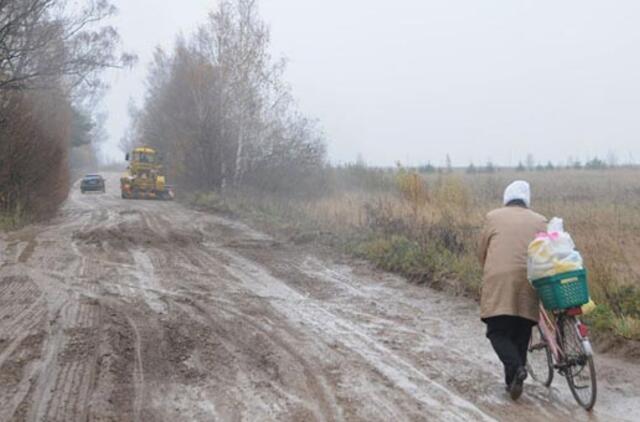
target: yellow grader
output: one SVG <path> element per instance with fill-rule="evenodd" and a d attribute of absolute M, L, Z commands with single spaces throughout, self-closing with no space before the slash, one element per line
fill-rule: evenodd
<path fill-rule="evenodd" d="M 120 179 L 121 189 L 121 195 L 123 199 L 149 199 L 172 200 L 174 197 L 174 193 L 171 187 L 167 185 L 160 156 L 155 149 L 145 146 L 137 147 L 131 152 L 126 154 L 126 160 L 130 163 L 127 169 L 127 173 Z"/>

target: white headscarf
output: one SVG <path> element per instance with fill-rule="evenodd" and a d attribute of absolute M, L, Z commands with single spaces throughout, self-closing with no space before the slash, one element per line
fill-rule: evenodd
<path fill-rule="evenodd" d="M 519 180 L 510 184 L 505 190 L 503 203 L 506 205 L 514 200 L 522 200 L 529 209 L 531 200 L 530 186 L 528 182 Z"/>

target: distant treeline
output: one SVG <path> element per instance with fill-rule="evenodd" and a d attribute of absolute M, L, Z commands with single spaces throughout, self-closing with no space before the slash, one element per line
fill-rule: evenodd
<path fill-rule="evenodd" d="M 549 161 L 545 164 L 539 163 L 535 164 L 531 162 L 525 163 L 521 162 L 520 161 L 516 167 L 498 167 L 490 163 L 482 167 L 477 168 L 472 164 L 469 165 L 466 170 L 469 173 L 482 172 L 489 173 L 501 170 L 502 169 L 513 169 L 518 172 L 535 171 L 571 170 L 602 170 L 616 168 L 626 168 L 637 167 L 634 165 L 620 165 L 616 162 L 610 161 L 605 161 L 596 157 L 583 163 L 581 161 L 571 160 L 566 164 L 555 164 Z"/>
<path fill-rule="evenodd" d="M 322 135 L 315 123 L 297 112 L 289 87 L 283 82 L 284 61 L 272 59 L 269 53 L 269 29 L 259 16 L 255 0 L 224 0 L 190 38 L 178 37 L 174 51 L 168 53 L 158 48 L 149 72 L 146 99 L 140 110 L 132 110 L 132 126 L 122 142 L 123 149 L 129 150 L 136 145 L 150 145 L 158 148 L 165 158 L 165 164 L 170 178 L 183 189 L 203 190 L 208 191 L 248 185 L 264 190 L 285 190 L 289 187 L 302 184 L 325 164 L 325 147 Z"/>
<path fill-rule="evenodd" d="M 596 170 L 619 169 L 640 169 L 640 164 L 628 163 L 622 165 L 612 153 L 606 161 L 598 157 L 592 158 L 583 162 L 570 157 L 563 163 L 555 163 L 548 161 L 544 164 L 535 160 L 530 153 L 524 161 L 519 161 L 516 166 L 510 166 L 498 165 L 491 161 L 487 161 L 484 165 L 477 165 L 473 162 L 465 166 L 453 166 L 451 157 L 447 155 L 445 160 L 445 164 L 438 166 L 430 163 L 408 166 L 399 162 L 393 167 L 375 166 L 371 166 L 367 164 L 363 157 L 359 155 L 356 161 L 339 165 L 338 164 L 337 168 L 351 169 L 356 171 L 359 169 L 363 170 L 392 171 L 402 168 L 423 174 L 464 172 L 468 174 L 485 173 L 494 173 L 504 171 L 529 172 L 534 172 L 564 170 Z"/>
<path fill-rule="evenodd" d="M 605 161 L 596 157 L 583 163 L 579 161 L 571 161 L 566 164 L 555 164 L 549 161 L 545 164 L 539 163 L 527 163 L 519 162 L 517 166 L 500 166 L 490 162 L 483 165 L 476 165 L 472 163 L 465 167 L 454 167 L 450 165 L 444 166 L 435 166 L 429 163 L 413 167 L 412 169 L 421 173 L 444 173 L 458 171 L 463 171 L 469 174 L 480 173 L 493 173 L 501 171 L 513 171 L 520 172 L 543 171 L 570 170 L 602 170 L 624 168 L 640 168 L 640 165 L 632 164 L 621 164 Z M 358 164 L 353 165 L 358 166 Z"/>
<path fill-rule="evenodd" d="M 39 218 L 50 216 L 67 196 L 69 184 L 69 153 L 72 146 L 81 146 L 90 144 L 94 123 L 87 105 L 101 90 L 100 71 L 106 67 L 121 66 L 133 58 L 125 55 L 117 57 L 119 38 L 114 28 L 102 23 L 115 13 L 115 8 L 106 0 L 87 0 L 80 5 L 61 0 L 0 0 L 0 225 L 6 225 L 26 217 Z"/>

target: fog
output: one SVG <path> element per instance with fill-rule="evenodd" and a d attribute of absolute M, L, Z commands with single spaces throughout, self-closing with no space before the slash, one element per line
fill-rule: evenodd
<path fill-rule="evenodd" d="M 640 159 L 640 121 L 637 117 L 640 107 L 640 59 L 635 52 L 640 40 L 640 4 L 633 1 L 604 2 L 598 1 L 420 1 L 398 0 L 394 2 L 374 0 L 328 1 L 262 0 L 261 13 L 272 29 L 272 54 L 288 58 L 287 78 L 303 112 L 318 119 L 327 136 L 330 160 L 336 163 L 354 161 L 359 154 L 371 165 L 392 165 L 397 159 L 408 164 L 443 163 L 448 153 L 455 165 L 482 164 L 489 160 L 504 165 L 514 165 L 531 153 L 539 161 L 563 162 L 572 157 L 583 161 L 594 156 L 617 158 L 620 163 Z M 118 157 L 117 144 L 128 123 L 127 110 L 130 97 L 139 103 L 143 95 L 146 66 L 156 45 L 170 49 L 178 32 L 190 33 L 216 3 L 202 0 L 179 2 L 143 0 L 119 0 L 120 16 L 115 20 L 127 48 L 140 56 L 139 66 L 129 72 L 111 72 L 112 89 L 105 100 L 110 141 L 104 150 L 109 157 Z"/>

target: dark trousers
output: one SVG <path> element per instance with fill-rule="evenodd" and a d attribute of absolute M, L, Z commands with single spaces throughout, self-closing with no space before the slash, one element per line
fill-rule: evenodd
<path fill-rule="evenodd" d="M 497 316 L 483 319 L 487 326 L 487 335 L 494 349 L 504 366 L 506 385 L 510 384 L 518 368 L 526 366 L 527 355 L 527 351 L 530 341 L 532 329 L 535 324 L 534 322 L 524 318 L 513 316 Z"/>

